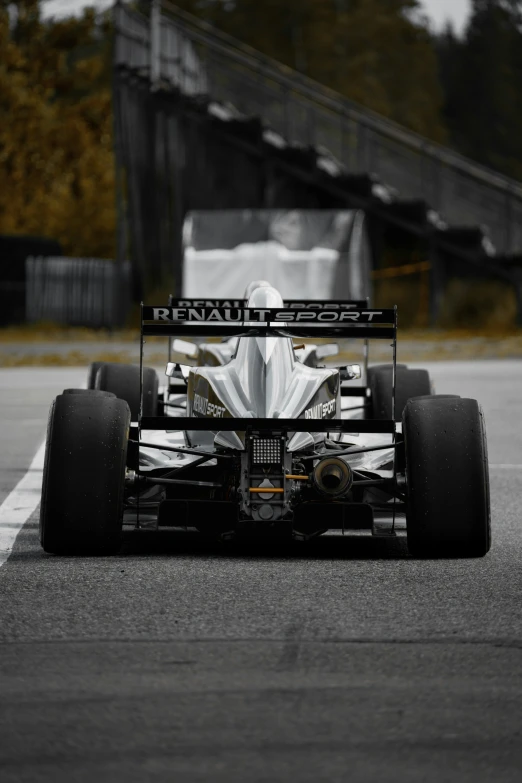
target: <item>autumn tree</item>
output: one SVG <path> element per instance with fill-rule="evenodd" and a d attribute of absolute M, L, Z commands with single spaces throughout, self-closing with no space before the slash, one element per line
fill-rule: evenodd
<path fill-rule="evenodd" d="M 90 9 L 80 18 L 42 22 L 38 0 L 19 0 L 0 5 L 0 233 L 42 235 L 60 240 L 66 254 L 114 257 L 115 224 L 110 65 L 110 28 L 107 20 L 100 22 Z"/>
<path fill-rule="evenodd" d="M 473 0 L 472 12 L 469 23 L 462 39 L 457 37 L 450 28 L 440 37 L 438 45 L 441 77 L 446 97 L 444 110 L 453 145 L 465 155 L 517 179 L 522 178 L 522 0 Z"/>

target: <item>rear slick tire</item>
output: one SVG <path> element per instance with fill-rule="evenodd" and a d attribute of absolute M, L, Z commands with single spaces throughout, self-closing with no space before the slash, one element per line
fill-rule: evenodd
<path fill-rule="evenodd" d="M 140 410 L 140 369 L 138 365 L 132 365 L 112 363 L 105 363 L 99 368 L 96 378 L 96 389 L 112 392 L 119 398 L 125 400 L 130 406 L 132 421 L 137 421 Z M 143 367 L 143 416 L 152 417 L 158 415 L 158 398 L 159 380 L 156 372 L 153 368 Z"/>
<path fill-rule="evenodd" d="M 40 541 L 45 552 L 62 555 L 113 554 L 119 550 L 122 536 L 123 498 L 130 415 L 127 403 L 114 397 L 86 394 L 59 395 L 50 409 L 44 467 L 40 519 Z"/>
<path fill-rule="evenodd" d="M 96 395 L 104 397 L 117 397 L 112 393 L 107 391 L 103 391 L 89 388 L 85 389 L 65 389 L 61 394 L 84 394 L 93 396 Z"/>
<path fill-rule="evenodd" d="M 370 397 L 369 418 L 380 420 L 392 420 L 392 365 L 372 367 L 368 371 L 368 386 L 371 392 Z M 395 421 L 401 421 L 403 411 L 408 399 L 414 397 L 431 395 L 431 383 L 428 371 L 421 369 L 409 369 L 403 365 L 397 365 L 396 372 Z"/>
<path fill-rule="evenodd" d="M 429 558 L 476 558 L 486 556 L 491 544 L 489 481 L 486 435 L 482 410 L 476 400 L 433 396 L 425 399 L 410 400 L 406 405 L 403 417 L 403 431 L 405 443 L 406 475 L 406 520 L 408 549 L 414 557 Z"/>

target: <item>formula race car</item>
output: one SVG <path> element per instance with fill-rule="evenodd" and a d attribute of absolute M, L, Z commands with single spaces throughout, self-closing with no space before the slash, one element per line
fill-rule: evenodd
<path fill-rule="evenodd" d="M 93 369 L 95 389 L 68 389 L 53 402 L 49 420 L 40 519 L 41 544 L 46 552 L 58 554 L 117 553 L 124 529 L 196 528 L 200 533 L 220 540 L 266 537 L 308 540 L 329 530 L 365 530 L 375 535 L 396 535 L 395 517 L 405 513 L 408 548 L 416 557 L 481 557 L 490 549 L 489 488 L 486 437 L 482 413 L 477 401 L 446 395 L 421 395 L 405 401 L 400 423 L 396 419 L 398 369 L 396 363 L 397 309 L 343 308 L 339 302 L 326 303 L 320 308 L 285 308 L 277 290 L 264 286 L 253 288 L 246 304 L 238 307 L 178 306 L 142 307 L 139 367 L 104 363 Z M 389 386 L 388 418 L 353 418 L 353 411 L 341 412 L 342 398 L 362 396 L 361 366 L 311 367 L 298 360 L 293 340 L 343 338 L 390 340 L 393 347 L 393 362 L 383 370 L 382 387 Z M 229 362 L 215 366 L 186 366 L 168 361 L 166 371 L 169 382 L 161 395 L 156 370 L 143 366 L 145 338 L 149 335 L 182 338 L 238 338 Z"/>

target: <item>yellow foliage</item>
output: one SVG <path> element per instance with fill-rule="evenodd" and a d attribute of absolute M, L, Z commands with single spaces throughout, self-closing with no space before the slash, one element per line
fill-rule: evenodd
<path fill-rule="evenodd" d="M 105 52 L 99 51 L 80 57 L 81 45 L 94 38 L 94 17 L 91 12 L 82 18 L 44 24 L 33 20 L 26 36 L 21 22 L 16 31 L 10 31 L 7 14 L 0 11 L 0 233 L 46 236 L 60 241 L 66 254 L 103 257 L 114 257 L 115 209 L 110 78 L 103 76 L 107 70 Z"/>

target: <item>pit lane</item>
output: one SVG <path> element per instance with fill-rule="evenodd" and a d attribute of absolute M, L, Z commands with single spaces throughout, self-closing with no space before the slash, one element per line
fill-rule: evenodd
<path fill-rule="evenodd" d="M 120 556 L 113 558 L 57 558 L 41 553 L 37 537 L 37 514 L 33 513 L 18 536 L 12 556 L 0 570 L 0 776 L 3 781 L 248 781 L 491 781 L 519 781 L 522 769 L 522 501 L 521 362 L 436 363 L 429 367 L 439 391 L 477 397 L 484 406 L 488 431 L 493 515 L 493 549 L 484 560 L 419 562 L 408 557 L 404 539 L 329 536 L 285 551 L 209 547 L 193 535 L 129 536 Z M 0 370 L 0 412 L 2 428 L 0 503 L 23 477 L 44 434 L 49 402 L 59 390 L 85 382 L 84 369 L 26 369 Z"/>

